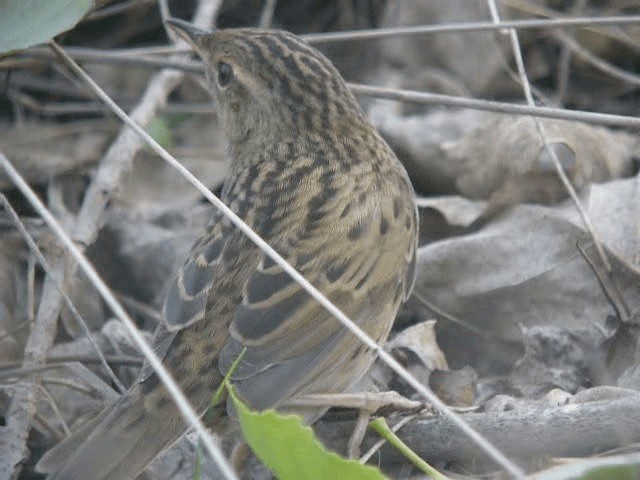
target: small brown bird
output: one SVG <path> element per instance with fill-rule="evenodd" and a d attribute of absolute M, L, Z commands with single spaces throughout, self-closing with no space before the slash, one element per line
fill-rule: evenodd
<path fill-rule="evenodd" d="M 207 83 L 227 139 L 231 172 L 223 187 L 222 200 L 378 343 L 386 340 L 399 306 L 412 290 L 417 242 L 417 216 L 411 183 L 400 162 L 366 118 L 338 71 L 323 55 L 289 32 L 234 28 L 207 33 L 181 21 L 169 21 L 170 26 L 191 44 L 204 62 Z M 204 412 L 227 370 L 243 348 L 248 348 L 232 379 L 239 393 L 254 409 L 285 408 L 288 400 L 308 394 L 339 393 L 351 387 L 373 362 L 373 354 L 225 218 L 218 213 L 185 262 L 166 297 L 161 324 L 155 334 L 155 349 L 197 410 Z M 37 468 L 56 479 L 130 479 L 136 477 L 155 456 L 184 433 L 187 428 L 168 394 L 149 366 L 144 366 L 136 383 L 115 403 L 43 457 Z M 307 421 L 314 421 L 324 410 L 303 411 Z"/>

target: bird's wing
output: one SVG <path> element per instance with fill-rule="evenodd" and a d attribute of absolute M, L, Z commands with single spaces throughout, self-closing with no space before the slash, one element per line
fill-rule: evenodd
<path fill-rule="evenodd" d="M 237 263 L 243 261 L 236 253 L 252 247 L 247 240 L 220 212 L 216 211 L 206 232 L 194 245 L 170 286 L 161 315 L 161 321 L 155 333 L 153 344 L 154 351 L 160 359 L 164 359 L 179 332 L 210 316 L 214 322 L 217 316 L 220 323 L 213 328 L 229 329 L 224 320 L 230 321 L 232 312 L 240 301 L 241 285 L 256 261 L 249 254 L 241 266 Z M 141 383 L 146 380 L 153 374 L 153 368 L 145 361 L 138 379 Z"/>
<path fill-rule="evenodd" d="M 229 329 L 230 337 L 220 353 L 219 366 L 225 374 L 243 349 L 248 349 L 233 376 L 239 391 L 255 408 L 273 407 L 302 392 L 310 385 L 316 386 L 324 368 L 335 368 L 329 365 L 336 358 L 348 368 L 348 356 L 355 355 L 358 345 L 335 319 L 270 258 L 258 250 L 244 235 L 218 214 L 210 229 L 194 247 L 169 291 L 163 311 L 163 322 L 156 335 L 155 349 L 161 358 L 165 355 L 177 333 L 203 319 L 213 322 L 213 328 Z M 291 200 L 292 208 L 308 208 L 310 212 L 281 213 L 282 218 L 309 218 L 314 214 L 317 222 L 302 228 L 282 227 L 282 234 L 271 233 L 272 246 L 329 299 L 378 341 L 387 335 L 395 310 L 411 289 L 414 272 L 416 215 L 412 198 L 375 195 L 375 206 L 358 203 L 359 198 L 369 201 L 367 195 L 361 196 L 357 185 L 352 188 L 341 188 L 321 206 Z M 283 227 L 269 216 L 265 221 Z M 249 224 L 257 225 L 258 220 L 249 218 Z M 336 383 L 336 392 L 345 387 Z M 261 217 L 258 208 L 254 215 Z"/>
<path fill-rule="evenodd" d="M 319 377 L 340 365 L 350 369 L 349 357 L 356 355 L 359 344 L 343 326 L 271 259 L 260 253 L 260 261 L 243 286 L 242 299 L 231 325 L 231 336 L 222 351 L 219 364 L 224 373 L 246 346 L 244 357 L 232 377 L 240 393 L 256 408 L 273 407 L 300 393 L 308 393 L 306 386 L 318 387 Z M 386 337 L 398 305 L 409 294 L 414 276 L 416 215 L 412 198 L 402 199 L 399 213 L 394 207 L 394 198 L 378 198 L 376 206 L 358 209 L 356 205 L 346 214 L 329 203 L 325 208 L 326 217 L 321 231 L 307 237 L 299 236 L 274 248 L 330 300 L 378 341 Z M 344 196 L 358 198 L 357 192 L 345 189 Z M 346 386 L 336 381 L 335 391 L 342 391 Z M 349 204 L 337 199 L 335 205 Z"/>
<path fill-rule="evenodd" d="M 162 314 L 162 323 L 168 332 L 175 332 L 183 329 L 203 319 L 209 307 L 209 297 L 212 289 L 226 269 L 227 264 L 223 260 L 223 253 L 230 243 L 229 237 L 232 233 L 227 221 L 217 210 L 207 231 L 194 245 L 172 284 L 165 299 Z"/>

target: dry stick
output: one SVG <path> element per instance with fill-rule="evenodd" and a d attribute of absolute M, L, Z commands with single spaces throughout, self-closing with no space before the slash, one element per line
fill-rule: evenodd
<path fill-rule="evenodd" d="M 461 319 L 440 308 L 428 299 L 425 295 L 420 293 L 414 289 L 412 296 L 421 304 L 430 310 L 439 317 L 444 319 L 481 337 L 489 340 L 492 336 L 491 332 L 485 330 Z"/>
<path fill-rule="evenodd" d="M 90 114 L 95 115 L 106 115 L 109 111 L 101 104 L 86 102 L 53 102 L 44 104 L 26 95 L 22 94 L 14 97 L 17 102 L 39 115 L 45 117 L 53 117 L 61 115 L 86 115 Z"/>
<path fill-rule="evenodd" d="M 571 66 L 573 58 L 572 51 L 566 43 L 562 43 L 559 58 L 557 70 L 557 84 L 553 102 L 556 105 L 564 105 L 569 83 L 571 70 Z M 568 33 L 565 37 L 569 37 Z"/>
<path fill-rule="evenodd" d="M 92 63 L 117 64 L 133 65 L 144 68 L 162 68 L 189 71 L 189 65 L 197 72 L 203 71 L 197 67 L 194 67 L 195 63 L 190 63 L 184 60 L 180 60 L 177 54 L 188 54 L 193 51 L 179 47 L 150 47 L 143 49 L 135 48 L 101 49 L 86 47 L 68 47 L 64 49 L 74 60 Z M 42 47 L 35 47 L 20 53 L 24 58 L 51 59 L 53 55 L 50 49 L 46 49 Z M 0 64 L 0 70 L 15 68 L 3 60 Z"/>
<path fill-rule="evenodd" d="M 137 136 L 125 128 L 116 140 L 103 160 L 94 180 L 87 191 L 79 216 L 75 234 L 85 247 L 93 241 L 97 233 L 99 221 L 109 199 L 110 194 L 119 184 L 120 175 L 125 171 L 135 153 L 142 145 Z M 62 296 L 56 287 L 56 283 L 66 284 L 63 279 L 70 279 L 78 266 L 62 256 L 54 259 L 51 276 L 46 277 L 42 291 L 36 321 L 25 346 L 24 367 L 29 367 L 41 364 L 45 361 L 46 353 L 52 345 L 56 330 L 57 320 L 62 307 Z M 0 456 L 3 460 L 2 465 L 7 471 L 0 471 L 0 478 L 14 476 L 28 453 L 26 444 L 31 421 L 35 412 L 35 396 L 32 388 L 17 392 L 12 400 L 7 413 L 6 435 L 13 441 L 0 443 Z M 146 124 L 155 114 L 158 106 L 164 102 L 169 93 L 178 83 L 182 76 L 179 72 L 170 72 L 164 71 L 154 77 L 141 102 L 132 114 L 139 123 Z M 220 1 L 214 0 L 200 0 L 193 22 L 204 28 L 213 23 Z M 212 452 L 217 456 L 216 446 L 210 442 L 205 442 Z M 226 464 L 217 462 L 223 471 L 230 471 Z M 228 478 L 235 478 L 235 474 L 231 472 Z"/>
<path fill-rule="evenodd" d="M 532 2 L 529 0 L 502 0 L 502 5 L 518 11 L 522 12 L 528 16 L 538 17 L 555 18 L 555 19 L 568 18 L 568 15 L 564 12 L 545 7 L 542 2 Z M 599 34 L 609 39 L 615 40 L 637 51 L 640 51 L 640 47 L 634 39 L 624 31 L 620 29 L 608 28 L 605 29 L 587 25 L 583 29 Z"/>
<path fill-rule="evenodd" d="M 0 165 L 18 188 L 63 244 L 80 268 L 97 290 L 116 316 L 123 322 L 130 335 L 171 395 L 184 419 L 199 435 L 205 447 L 217 464 L 225 478 L 232 480 L 237 478 L 233 470 L 205 427 L 176 382 L 168 371 L 163 367 L 162 362 L 137 328 L 132 320 L 84 255 L 29 186 L 22 178 L 5 156 L 0 153 Z"/>
<path fill-rule="evenodd" d="M 169 33 L 171 31 L 167 27 L 165 23 L 166 20 L 171 17 L 170 11 L 168 3 L 168 0 L 158 0 L 158 8 L 159 6 L 162 21 L 162 25 L 168 37 L 173 40 L 174 45 L 180 42 L 176 42 L 175 37 Z"/>
<path fill-rule="evenodd" d="M 640 75 L 631 73 L 617 67 L 599 57 L 580 45 L 575 39 L 562 32 L 556 32 L 555 36 L 570 50 L 597 69 L 606 74 L 635 86 L 640 86 Z"/>
<path fill-rule="evenodd" d="M 74 390 L 83 394 L 88 395 L 93 391 L 83 385 L 77 383 L 72 380 L 68 379 L 54 378 L 45 378 L 41 381 L 43 385 L 51 385 L 62 386 L 72 391 Z"/>
<path fill-rule="evenodd" d="M 12 384 L 6 383 L 0 386 L 0 390 L 5 390 L 21 388 L 33 389 L 42 393 L 42 394 L 47 400 L 55 414 L 58 418 L 63 429 L 68 435 L 69 429 L 65 421 L 63 416 L 58 407 L 56 403 L 47 390 L 41 385 L 37 383 L 31 382 L 18 381 L 18 382 Z M 9 478 L 9 476 L 3 476 L 3 478 Z"/>
<path fill-rule="evenodd" d="M 582 257 L 589 267 L 596 278 L 602 291 L 608 302 L 612 307 L 616 315 L 623 325 L 630 321 L 632 313 L 617 284 L 608 272 L 603 269 L 588 252 L 586 246 L 582 241 L 577 241 L 577 248 Z"/>
<path fill-rule="evenodd" d="M 16 334 L 25 329 L 30 327 L 33 322 L 33 313 L 27 313 L 28 317 L 25 319 L 12 326 L 8 329 L 3 331 L 0 335 L 0 340 L 4 340 L 4 339 L 12 337 Z"/>
<path fill-rule="evenodd" d="M 56 283 L 56 286 L 60 292 L 69 310 L 96 352 L 101 364 L 109 377 L 113 381 L 120 393 L 126 392 L 126 388 L 120 381 L 108 364 L 89 328 L 85 320 L 76 308 L 73 302 L 64 290 L 62 285 Z M 13 221 L 18 230 L 44 270 L 49 275 L 51 271 L 51 267 L 33 238 L 30 234 L 9 202 L 6 198 L 4 194 L 0 193 L 0 202 Z"/>
<path fill-rule="evenodd" d="M 23 367 L 27 368 L 42 364 L 55 336 L 56 324 L 62 305 L 60 292 L 57 288 L 57 284 L 64 284 L 65 259 L 61 256 L 54 259 L 52 269 L 45 282 L 40 299 L 37 315 L 24 349 Z M 34 388 L 27 388 L 16 391 L 12 399 L 6 415 L 6 423 L 3 436 L 11 441 L 0 442 L 0 478 L 10 478 L 16 475 L 28 454 L 27 441 L 31 421 L 36 409 L 35 405 L 36 399 Z M 33 382 L 38 382 L 36 377 Z M 0 159 L 4 158 L 0 153 Z"/>
<path fill-rule="evenodd" d="M 585 123 L 626 127 L 640 129 L 640 117 L 605 114 L 592 112 L 545 107 L 530 105 L 520 105 L 494 101 L 482 100 L 407 90 L 402 90 L 383 87 L 376 87 L 349 83 L 348 85 L 355 94 L 367 95 L 394 100 L 412 102 L 424 104 L 434 104 L 491 111 L 496 112 L 565 120 L 580 121 Z"/>
<path fill-rule="evenodd" d="M 71 362 L 90 363 L 101 363 L 101 358 L 84 355 L 58 355 L 47 357 L 47 363 L 39 366 L 28 369 L 23 368 L 19 362 L 6 362 L 0 363 L 0 379 L 23 377 L 33 373 L 42 372 L 67 367 Z M 118 364 L 121 366 L 134 366 L 141 367 L 143 364 L 143 357 L 139 357 L 126 355 L 105 355 L 104 357 L 109 362 Z"/>
<path fill-rule="evenodd" d="M 331 42 L 372 39 L 390 37 L 428 34 L 437 33 L 450 33 L 492 31 L 509 28 L 514 29 L 529 29 L 552 28 L 576 26 L 592 27 L 596 25 L 612 25 L 635 24 L 640 23 L 640 15 L 630 16 L 590 17 L 547 19 L 516 20 L 502 22 L 498 25 L 493 22 L 473 22 L 451 23 L 439 25 L 427 25 L 407 27 L 396 27 L 340 32 L 306 34 L 300 36 L 309 43 L 326 43 Z"/>
<path fill-rule="evenodd" d="M 561 44 L 557 69 L 557 83 L 554 96 L 554 104 L 559 105 L 564 105 L 566 95 L 570 80 L 571 66 L 573 58 L 571 49 L 565 44 Z M 578 15 L 584 12 L 585 8 L 585 0 L 576 0 L 569 10 L 569 15 Z M 577 29 L 571 28 L 565 32 L 567 37 L 574 37 Z M 541 96 L 536 93 L 537 98 Z"/>
<path fill-rule="evenodd" d="M 574 204 L 586 228 L 593 240 L 597 251 L 607 272 L 611 272 L 611 267 L 599 237 L 596 233 L 595 229 L 562 165 L 554 149 L 550 148 L 542 123 L 535 116 L 533 120 L 540 137 L 555 166 L 557 173 Z M 518 71 L 526 100 L 530 106 L 534 105 L 534 100 L 532 95 L 516 30 L 511 28 L 507 31 L 510 38 Z M 503 25 L 500 20 L 496 5 L 494 0 L 488 0 L 489 5 L 493 21 L 498 25 Z"/>
<path fill-rule="evenodd" d="M 123 128 L 105 155 L 95 176 L 85 195 L 85 199 L 78 215 L 76 228 L 74 232 L 74 239 L 86 246 L 93 243 L 97 234 L 99 226 L 98 221 L 110 200 L 111 192 L 115 191 L 119 185 L 124 172 L 129 170 L 133 156 L 144 144 L 131 129 Z M 145 125 L 156 116 L 158 110 L 166 101 L 168 95 L 181 81 L 182 75 L 176 71 L 163 70 L 152 78 L 140 102 L 131 115 L 140 125 Z"/>
<path fill-rule="evenodd" d="M 555 29 L 563 27 L 593 27 L 597 25 L 620 25 L 640 23 L 640 16 L 615 16 L 611 17 L 589 17 L 546 19 L 519 20 L 501 23 L 499 27 L 493 22 L 471 22 L 405 27 L 393 27 L 381 29 L 347 31 L 327 33 L 303 34 L 299 36 L 310 44 L 337 41 L 345 41 L 413 35 L 419 35 L 445 33 L 477 32 L 501 30 L 508 27 L 523 29 Z M 82 47 L 68 47 L 67 51 L 74 59 L 86 61 L 117 59 L 134 63 L 146 55 L 166 55 L 174 53 L 189 53 L 192 49 L 181 47 L 156 46 L 158 47 L 138 47 L 126 49 L 107 50 Z M 47 49 L 40 47 L 34 47 L 20 54 L 27 57 L 50 57 L 50 53 Z M 166 66 L 166 60 L 152 57 L 145 57 L 148 62 L 155 62 L 155 66 Z M 128 52 L 125 59 L 122 55 L 124 51 Z M 9 60 L 4 60 L 0 65 L 4 65 Z"/>
<path fill-rule="evenodd" d="M 160 323 L 161 317 L 161 312 L 149 305 L 121 292 L 115 291 L 116 295 L 119 300 L 130 310 L 136 312 L 141 315 L 151 320 L 156 324 Z"/>
<path fill-rule="evenodd" d="M 112 110 L 118 117 L 136 133 L 162 158 L 175 168 L 206 198 L 215 206 L 243 233 L 298 283 L 330 313 L 355 335 L 362 342 L 377 353 L 380 359 L 447 417 L 491 458 L 516 478 L 524 478 L 524 474 L 520 468 L 508 459 L 484 438 L 470 427 L 455 413 L 448 408 L 433 392 L 418 381 L 388 353 L 334 305 L 316 288 L 309 282 L 241 219 L 190 172 L 164 149 L 115 103 L 110 98 L 59 46 L 52 42 L 51 46 L 58 54 L 94 91 Z"/>
<path fill-rule="evenodd" d="M 530 407 L 491 413 L 464 413 L 464 419 L 497 444 L 499 448 L 511 455 L 529 462 L 538 458 L 587 456 L 623 446 L 629 447 L 630 443 L 640 441 L 640 395 L 636 394 L 605 400 L 599 400 L 555 406 L 541 405 L 534 401 Z M 477 447 L 470 442 L 468 438 L 461 436 L 455 427 L 443 416 L 421 418 L 404 426 L 402 438 L 413 450 L 434 464 L 443 462 L 487 465 L 478 455 Z M 353 426 L 354 421 L 341 421 L 322 428 L 322 437 L 328 443 L 344 444 Z M 387 445 L 383 449 L 384 459 L 390 463 L 404 463 L 404 458 L 393 448 Z M 365 442 L 366 447 L 379 439 L 370 434 Z M 576 478 L 572 476 L 551 478 Z"/>
<path fill-rule="evenodd" d="M 79 47 L 70 47 L 70 54 L 75 60 L 88 62 L 130 64 L 138 67 L 171 68 L 185 70 L 180 66 L 185 64 L 178 60 L 171 60 L 171 58 L 159 58 L 152 56 L 147 56 L 136 54 L 134 49 L 103 50 L 99 49 Z M 21 54 L 25 58 L 38 58 L 49 59 L 52 57 L 51 52 L 41 48 L 33 48 Z M 13 69 L 15 66 L 6 62 L 0 62 L 0 69 Z M 171 49 L 172 54 L 186 53 L 181 49 Z"/>
<path fill-rule="evenodd" d="M 260 28 L 270 28 L 271 26 L 277 2 L 277 0 L 265 0 L 265 2 L 260 18 L 259 24 Z"/>
<path fill-rule="evenodd" d="M 43 391 L 43 394 L 48 402 L 54 413 L 59 420 L 63 430 L 65 434 L 69 435 L 70 430 L 58 406 L 55 400 L 44 386 L 35 384 L 35 388 L 39 391 Z M 35 415 L 38 417 L 38 414 Z"/>
<path fill-rule="evenodd" d="M 352 83 L 348 83 L 349 88 L 357 95 L 362 95 L 393 100 L 423 104 L 432 104 L 490 111 L 500 113 L 535 116 L 565 120 L 580 121 L 592 124 L 618 126 L 632 128 L 640 128 L 640 118 L 630 116 L 607 114 L 576 110 L 569 110 L 556 108 L 513 104 L 503 102 L 475 99 L 456 96 L 384 87 L 379 87 Z M 70 56 L 76 60 L 103 63 L 134 64 L 138 67 L 156 67 L 173 68 L 184 72 L 203 73 L 203 68 L 201 62 L 191 61 L 181 61 L 137 56 L 124 52 L 112 51 L 108 52 L 92 49 L 70 48 Z M 91 107 L 91 111 L 95 111 L 95 107 Z"/>
<path fill-rule="evenodd" d="M 508 27 L 520 29 L 547 29 L 565 27 L 592 27 L 598 25 L 619 25 L 640 23 L 640 16 L 614 16 L 612 17 L 590 17 L 546 19 L 519 20 L 502 23 L 498 26 L 491 22 L 474 22 L 454 23 L 435 25 L 424 25 L 408 27 L 395 27 L 367 30 L 348 31 L 328 33 L 304 34 L 299 36 L 310 44 L 337 41 L 347 41 L 413 35 L 420 35 L 442 33 L 476 32 L 501 30 Z M 160 46 L 158 47 L 138 47 L 128 49 L 108 50 L 80 47 L 68 47 L 67 51 L 75 60 L 91 61 L 98 60 L 119 59 L 133 63 L 141 59 L 140 55 L 165 55 L 173 53 L 187 53 L 191 51 L 189 48 Z M 50 53 L 47 49 L 36 47 L 23 52 L 21 56 L 50 57 Z M 156 62 L 155 66 L 166 66 L 166 60 L 150 57 L 145 60 Z M 124 50 L 129 54 L 124 59 L 122 54 Z"/>
<path fill-rule="evenodd" d="M 49 117 L 55 117 L 60 115 L 77 114 L 89 114 L 96 115 L 109 113 L 109 110 L 102 103 L 94 102 L 49 102 L 45 103 L 31 102 L 28 106 L 39 115 Z M 160 113 L 176 114 L 211 115 L 215 113 L 215 110 L 210 103 L 205 104 L 197 103 L 170 103 L 159 109 Z M 120 104 L 126 109 L 129 105 L 126 101 Z"/>
<path fill-rule="evenodd" d="M 35 291 L 35 259 L 32 253 L 28 255 L 27 270 L 27 298 L 26 307 L 28 324 L 32 323 L 35 317 Z M 25 227 L 20 221 L 15 212 L 11 207 L 4 194 L 0 194 L 3 202 L 10 214 L 10 216 L 14 215 L 14 223 L 17 219 L 16 225 L 19 224 L 24 229 Z"/>
<path fill-rule="evenodd" d="M 107 6 L 93 12 L 83 18 L 83 23 L 89 21 L 101 20 L 107 17 L 124 13 L 131 9 L 139 9 L 142 5 L 146 4 L 152 4 L 156 2 L 156 0 L 130 0 L 119 4 Z M 149 5 L 149 9 L 153 7 Z"/>
<path fill-rule="evenodd" d="M 96 175 L 86 194 L 82 207 L 78 215 L 77 227 L 74 233 L 74 239 L 86 245 L 93 243 L 98 229 L 98 220 L 105 208 L 109 200 L 110 194 L 118 187 L 122 174 L 129 169 L 133 156 L 145 143 L 132 129 L 124 128 L 106 154 Z M 139 104 L 131 115 L 132 120 L 139 124 L 145 125 L 156 116 L 158 109 L 164 107 L 168 95 L 179 83 L 182 79 L 182 73 L 174 70 L 163 70 L 152 78 Z M 206 24 L 212 23 L 220 6 L 221 0 L 200 1 L 195 17 L 194 24 L 206 28 Z"/>

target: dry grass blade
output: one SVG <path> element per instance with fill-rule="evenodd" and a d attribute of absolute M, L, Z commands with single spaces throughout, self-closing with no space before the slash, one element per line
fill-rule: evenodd
<path fill-rule="evenodd" d="M 492 22 L 449 23 L 442 25 L 427 25 L 411 27 L 383 28 L 368 30 L 352 31 L 302 35 L 304 39 L 310 43 L 322 43 L 342 41 L 359 40 L 409 35 L 418 35 L 438 33 L 454 33 L 501 30 L 506 28 L 522 30 L 527 29 L 552 28 L 578 26 L 613 25 L 635 24 L 640 23 L 640 16 L 617 16 L 613 17 L 591 17 L 548 19 L 519 20 L 500 22 L 499 26 Z"/>
<path fill-rule="evenodd" d="M 596 68 L 613 78 L 617 78 L 634 86 L 640 86 L 640 76 L 621 69 L 603 60 L 582 47 L 572 38 L 561 32 L 556 33 L 556 35 L 563 44 L 565 44 L 568 49 L 574 52 L 580 57 L 590 63 Z"/>
<path fill-rule="evenodd" d="M 521 105 L 504 102 L 469 98 L 451 95 L 352 83 L 348 85 L 356 95 L 427 105 L 437 105 L 490 111 L 499 113 L 516 114 L 585 122 L 585 123 L 633 128 L 640 128 L 640 118 L 628 116 L 576 110 L 570 110 L 532 105 Z M 133 64 L 139 67 L 144 66 L 150 68 L 173 68 L 184 72 L 197 73 L 202 73 L 203 69 L 199 62 L 192 61 L 165 59 L 139 55 L 134 51 L 107 51 L 88 48 L 70 47 L 67 52 L 73 59 L 96 63 Z M 51 55 L 42 50 L 32 49 L 26 55 L 47 58 Z M 92 106 L 82 106 L 86 110 L 95 111 L 96 107 Z M 627 72 L 619 72 L 620 75 Z M 636 79 L 632 74 L 631 78 Z"/>
<path fill-rule="evenodd" d="M 628 116 L 607 114 L 547 107 L 541 107 L 534 104 L 520 105 L 502 102 L 459 97 L 448 95 L 365 85 L 350 84 L 350 87 L 355 94 L 372 96 L 378 98 L 425 104 L 441 105 L 490 111 L 501 113 L 510 113 L 538 117 L 571 120 L 594 124 L 640 128 L 640 118 Z"/>
<path fill-rule="evenodd" d="M 78 311 L 70 298 L 64 290 L 63 286 L 54 279 L 54 283 L 63 297 L 67 306 L 96 352 L 100 362 L 110 378 L 121 393 L 126 390 L 107 362 L 98 345 L 85 320 Z M 52 271 L 51 267 L 47 261 L 36 243 L 5 196 L 6 195 L 0 193 L 0 202 L 14 222 L 18 230 L 46 273 L 51 276 Z"/>
<path fill-rule="evenodd" d="M 585 226 L 593 239 L 596 248 L 604 266 L 608 272 L 611 268 L 600 239 L 596 232 L 592 222 L 580 200 L 574 187 L 568 177 L 560 161 L 556 152 L 550 146 L 542 124 L 538 119 L 534 117 L 535 126 L 561 180 L 580 215 Z M 525 70 L 524 62 L 516 30 L 510 27 L 508 31 L 518 71 L 525 96 L 528 105 L 531 106 L 535 105 L 531 90 L 530 83 Z M 487 0 L 495 23 L 504 26 L 499 17 L 496 5 L 494 0 Z"/>

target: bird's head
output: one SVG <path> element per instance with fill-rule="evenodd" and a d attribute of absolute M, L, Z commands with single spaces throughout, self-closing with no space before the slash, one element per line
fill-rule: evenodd
<path fill-rule="evenodd" d="M 167 25 L 190 44 L 203 61 L 208 89 L 218 109 L 218 114 L 230 143 L 246 141 L 250 136 L 258 136 L 268 141 L 268 135 L 278 137 L 313 133 L 329 129 L 336 123 L 345 124 L 362 117 L 362 112 L 338 71 L 326 57 L 294 35 L 284 31 L 252 29 L 229 29 L 206 32 L 180 20 L 168 20 Z"/>

